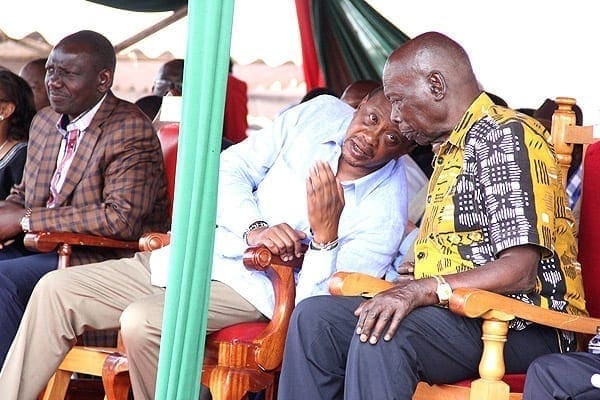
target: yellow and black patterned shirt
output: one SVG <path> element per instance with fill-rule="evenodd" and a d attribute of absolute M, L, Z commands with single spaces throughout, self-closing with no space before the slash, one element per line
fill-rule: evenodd
<path fill-rule="evenodd" d="M 580 264 L 576 261 L 577 253 L 573 216 L 569 208 L 549 133 L 535 120 L 512 110 L 495 106 L 484 92 L 470 107 L 459 124 L 454 129 L 434 160 L 434 172 L 430 181 L 426 207 L 419 236 L 415 245 L 415 274 L 416 278 L 457 273 L 476 268 L 496 259 L 499 253 L 508 248 L 528 244 L 538 245 L 543 251 L 535 292 L 511 295 L 520 300 L 546 308 L 579 315 L 586 315 Z M 515 320 L 511 328 L 520 329 L 525 328 L 526 322 Z"/>

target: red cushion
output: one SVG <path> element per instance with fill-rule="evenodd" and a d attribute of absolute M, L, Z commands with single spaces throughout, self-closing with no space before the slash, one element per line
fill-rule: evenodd
<path fill-rule="evenodd" d="M 600 239 L 600 141 L 588 147 L 585 157 L 583 187 L 581 203 L 581 211 L 578 244 L 579 248 L 579 260 L 582 265 L 582 270 L 586 299 L 586 307 L 592 317 L 600 317 L 600 296 L 596 295 L 600 292 L 600 253 L 597 249 Z"/>
<path fill-rule="evenodd" d="M 506 374 L 502 380 L 509 385 L 510 391 L 512 393 L 522 393 L 523 391 L 525 378 L 525 374 Z M 453 384 L 453 385 L 465 387 L 470 387 L 473 379 L 469 380 L 464 380 Z"/>
<path fill-rule="evenodd" d="M 222 329 L 210 335 L 211 340 L 226 341 L 236 341 L 247 342 L 251 341 L 259 335 L 264 330 L 267 325 L 267 322 L 250 322 L 246 323 L 242 323 L 233 325 Z"/>

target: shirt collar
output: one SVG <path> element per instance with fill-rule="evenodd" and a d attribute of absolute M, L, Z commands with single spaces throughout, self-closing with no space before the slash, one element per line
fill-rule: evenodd
<path fill-rule="evenodd" d="M 354 180 L 342 182 L 342 186 L 346 189 L 353 189 L 356 204 L 358 204 L 380 185 L 393 175 L 396 174 L 403 164 L 404 163 L 400 160 L 393 159 L 377 170 L 363 177 Z"/>
<path fill-rule="evenodd" d="M 454 128 L 446 142 L 449 143 L 460 148 L 464 149 L 465 143 L 465 139 L 467 134 L 475 123 L 490 113 L 490 108 L 495 105 L 493 102 L 485 92 L 482 92 L 474 102 L 470 106 L 465 113 L 458 124 Z"/>
<path fill-rule="evenodd" d="M 60 134 L 66 137 L 68 131 L 75 129 L 79 130 L 81 132 L 85 131 L 89 126 L 95 115 L 99 109 L 105 99 L 107 95 L 105 94 L 93 107 L 82 113 L 71 121 L 70 122 L 67 115 L 62 113 L 56 124 L 56 126 Z"/>

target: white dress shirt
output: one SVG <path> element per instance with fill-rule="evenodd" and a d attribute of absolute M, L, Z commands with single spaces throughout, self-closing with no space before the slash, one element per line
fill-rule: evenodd
<path fill-rule="evenodd" d="M 230 147 L 221 154 L 219 176 L 217 223 L 213 260 L 212 279 L 220 281 L 234 289 L 267 317 L 272 317 L 274 302 L 272 285 L 265 273 L 246 269 L 242 262 L 242 255 L 247 246 L 241 236 L 250 224 L 259 220 L 266 221 L 270 226 L 285 222 L 295 229 L 304 231 L 307 235 L 306 244 L 311 239 L 307 210 L 306 181 L 310 169 L 318 160 L 327 161 L 336 174 L 342 142 L 354 111 L 349 105 L 332 96 L 321 96 L 292 108 L 276 119 L 271 126 L 255 133 L 240 143 Z M 379 170 L 357 180 L 342 182 L 345 198 L 345 206 L 341 215 L 338 232 L 339 242 L 337 247 L 329 251 L 308 250 L 304 257 L 303 266 L 297 277 L 297 302 L 306 297 L 321 294 L 328 294 L 328 279 L 334 271 L 359 271 L 380 277 L 384 275 L 397 255 L 407 217 L 406 177 L 402 161 L 392 160 Z M 151 261 L 153 283 L 163 287 L 166 282 L 166 249 L 160 262 L 152 254 Z M 159 283 L 158 274 L 163 274 Z"/>

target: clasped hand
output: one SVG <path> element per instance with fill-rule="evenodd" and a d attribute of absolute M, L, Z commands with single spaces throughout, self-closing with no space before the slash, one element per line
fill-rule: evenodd
<path fill-rule="evenodd" d="M 282 223 L 273 226 L 260 228 L 250 231 L 247 236 L 247 243 L 252 246 L 265 246 L 274 254 L 279 255 L 283 261 L 290 261 L 295 257 L 299 258 L 302 256 L 301 245 L 301 241 L 306 238 L 306 234 L 299 230 L 294 229 L 286 223 Z"/>

